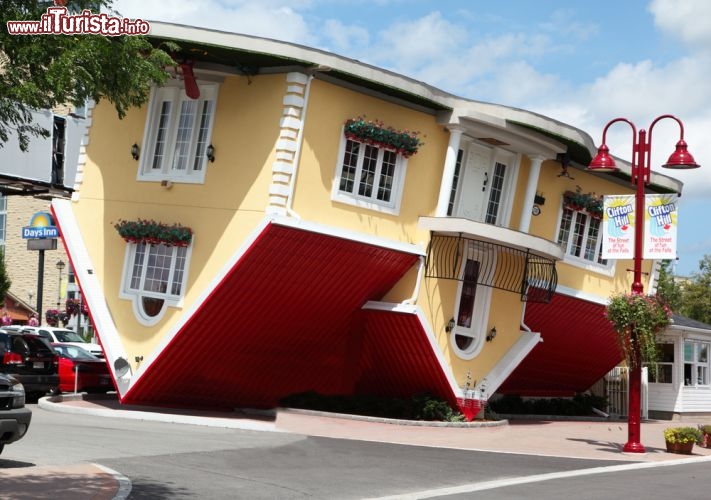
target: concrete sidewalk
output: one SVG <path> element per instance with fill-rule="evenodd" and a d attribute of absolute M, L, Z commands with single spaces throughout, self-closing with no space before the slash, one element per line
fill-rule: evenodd
<path fill-rule="evenodd" d="M 499 422 L 447 423 L 412 422 L 284 409 L 273 412 L 226 413 L 173 410 L 158 408 L 120 405 L 115 396 L 97 398 L 79 395 L 65 395 L 39 400 L 39 407 L 51 411 L 179 423 L 276 432 L 286 432 L 305 435 L 434 447 L 575 458 L 637 462 L 711 461 L 711 450 L 696 445 L 691 456 L 667 453 L 662 432 L 667 427 L 711 422 L 711 418 L 691 422 L 644 421 L 641 426 L 641 440 L 647 451 L 643 454 L 626 454 L 621 451 L 627 439 L 627 422 L 600 419 L 580 421 L 543 419 L 514 419 Z M 96 464 L 84 464 L 62 467 L 40 467 L 0 470 L 3 499 L 121 499 L 127 498 L 131 489 L 130 481 L 116 472 Z"/>

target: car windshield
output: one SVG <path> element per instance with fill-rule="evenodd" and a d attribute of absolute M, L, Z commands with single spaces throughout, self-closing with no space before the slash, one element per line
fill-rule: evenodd
<path fill-rule="evenodd" d="M 85 340 L 81 336 L 74 332 L 70 330 L 56 330 L 54 333 L 56 337 L 59 342 L 78 342 L 85 343 Z"/>
<path fill-rule="evenodd" d="M 53 347 L 57 353 L 64 357 L 76 360 L 100 360 L 98 358 L 83 348 L 71 345 L 62 345 L 54 344 Z"/>

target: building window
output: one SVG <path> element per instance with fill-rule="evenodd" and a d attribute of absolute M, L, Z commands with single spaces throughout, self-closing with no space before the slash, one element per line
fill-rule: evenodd
<path fill-rule="evenodd" d="M 608 260 L 601 257 L 602 247 L 602 239 L 600 235 L 601 220 L 584 211 L 578 211 L 564 206 L 560 223 L 557 242 L 565 250 L 567 262 L 576 261 L 608 269 Z"/>
<path fill-rule="evenodd" d="M 456 355 L 463 359 L 472 359 L 477 356 L 483 347 L 486 323 L 491 296 L 491 287 L 478 285 L 489 280 L 495 269 L 495 258 L 489 251 L 474 243 L 465 246 L 460 273 L 460 280 L 454 314 L 454 327 L 451 333 L 451 344 Z"/>
<path fill-rule="evenodd" d="M 150 181 L 172 180 L 178 182 L 203 183 L 207 161 L 206 150 L 211 140 L 218 88 L 217 84 L 199 84 L 200 96 L 197 100 L 189 98 L 182 87 L 170 86 L 154 89 L 149 108 L 139 166 L 139 179 Z"/>
<path fill-rule="evenodd" d="M 684 340 L 684 385 L 688 386 L 709 385 L 709 342 L 704 342 L 689 340 Z"/>
<path fill-rule="evenodd" d="M 659 356 L 658 361 L 656 364 L 656 370 L 652 366 L 648 371 L 648 378 L 650 383 L 655 383 L 672 384 L 674 360 L 674 343 L 658 343 Z"/>
<path fill-rule="evenodd" d="M 460 148 L 458 151 L 453 178 L 449 201 L 448 206 L 447 215 L 450 216 L 454 213 L 456 196 L 460 178 L 461 173 L 461 169 L 464 151 Z"/>
<path fill-rule="evenodd" d="M 157 321 L 165 310 L 166 306 L 176 306 L 183 297 L 187 272 L 187 266 L 190 247 L 182 246 L 169 246 L 164 244 L 138 243 L 130 243 L 127 247 L 126 265 L 121 297 L 134 299 L 134 308 L 140 320 L 148 325 Z"/>
<path fill-rule="evenodd" d="M 455 342 L 458 348 L 462 351 L 468 351 L 475 342 L 475 335 L 472 334 L 472 319 L 476 297 L 477 285 L 480 263 L 473 260 L 467 259 L 465 264 L 463 280 L 459 292 L 458 308 L 455 325 Z"/>
<path fill-rule="evenodd" d="M 496 161 L 493 171 L 488 204 L 485 219 L 485 223 L 496 225 L 503 194 L 506 169 L 506 165 Z"/>
<path fill-rule="evenodd" d="M 332 198 L 337 201 L 394 214 L 399 213 L 399 209 L 403 183 L 407 161 L 403 156 L 399 155 L 394 151 L 343 137 L 340 157 L 341 161 L 338 170 Z"/>

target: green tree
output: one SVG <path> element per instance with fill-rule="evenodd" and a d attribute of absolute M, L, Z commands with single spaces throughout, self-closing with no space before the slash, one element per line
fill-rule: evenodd
<path fill-rule="evenodd" d="M 5 297 L 9 290 L 11 286 L 11 281 L 7 274 L 6 269 L 4 257 L 4 249 L 0 248 L 0 299 L 4 307 Z"/>
<path fill-rule="evenodd" d="M 682 298 L 682 304 L 679 312 L 683 315 L 692 319 L 706 323 L 711 325 L 711 255 L 705 255 L 699 263 L 699 270 L 693 273 L 689 280 L 683 285 Z"/>
<path fill-rule="evenodd" d="M 657 284 L 657 293 L 673 312 L 679 312 L 682 304 L 682 288 L 675 279 L 672 268 L 673 260 L 666 260 L 661 262 Z"/>
<path fill-rule="evenodd" d="M 0 147 L 4 146 L 13 130 L 17 135 L 20 149 L 27 150 L 31 136 L 48 136 L 50 132 L 32 122 L 31 109 L 52 109 L 65 104 L 82 105 L 88 99 L 99 100 L 106 99 L 113 104 L 120 118 L 132 107 L 143 105 L 149 98 L 151 85 L 164 83 L 168 75 L 165 69 L 174 63 L 169 54 L 161 48 L 154 48 L 144 36 L 61 35 L 9 35 L 6 21 L 22 20 L 39 21 L 52 2 L 35 0 L 0 0 Z M 69 5 L 74 13 L 87 9 L 97 14 L 102 8 L 113 15 L 119 15 L 112 8 L 113 0 L 72 0 Z M 172 52 L 178 47 L 172 44 L 163 48 Z"/>

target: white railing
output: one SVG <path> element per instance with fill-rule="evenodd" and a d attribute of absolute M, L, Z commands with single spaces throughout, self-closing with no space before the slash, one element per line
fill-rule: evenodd
<path fill-rule="evenodd" d="M 629 393 L 628 389 L 629 385 L 629 371 L 628 367 L 619 367 L 614 368 L 604 376 L 605 388 L 605 395 L 607 398 L 607 413 L 614 417 L 628 417 Z M 646 366 L 642 370 L 641 399 L 641 418 L 645 419 L 648 418 L 648 372 Z"/>

